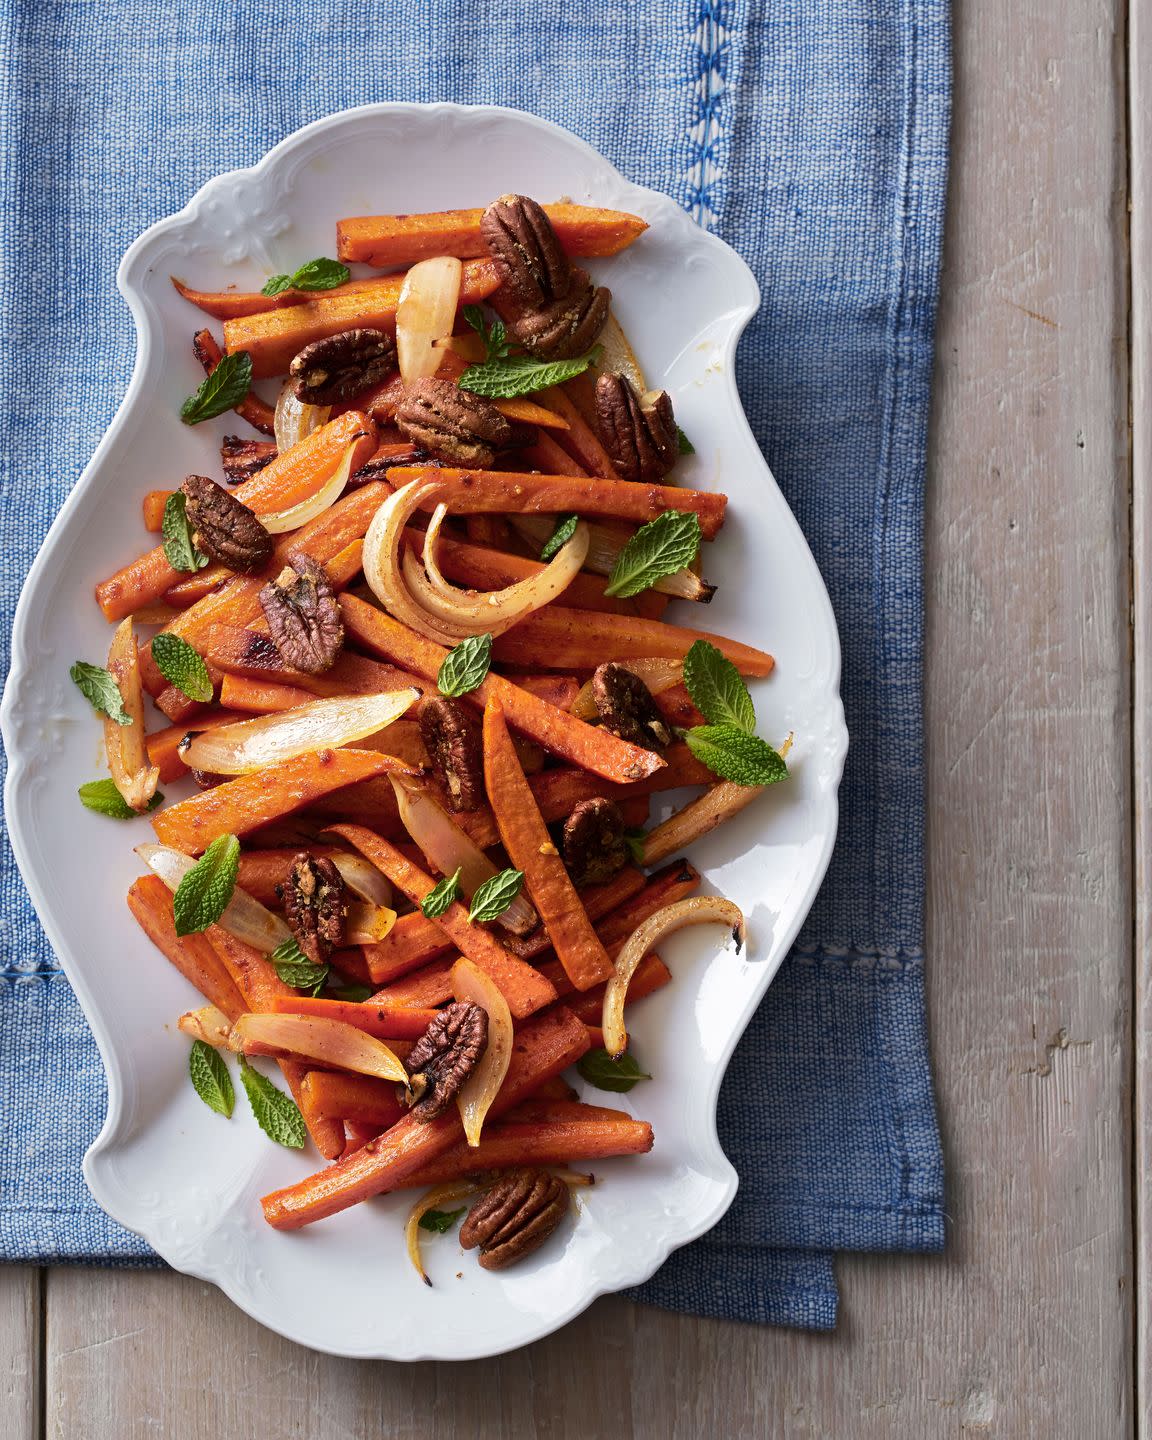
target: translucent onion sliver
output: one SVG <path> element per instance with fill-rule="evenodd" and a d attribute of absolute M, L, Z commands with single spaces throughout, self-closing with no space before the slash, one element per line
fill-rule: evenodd
<path fill-rule="evenodd" d="M 260 522 L 270 534 L 280 534 L 298 529 L 311 521 L 331 507 L 342 493 L 350 476 L 358 441 L 346 446 L 340 461 L 327 481 L 310 497 L 282 511 L 259 515 Z"/>
<path fill-rule="evenodd" d="M 233 936 L 267 955 L 292 937 L 286 923 L 245 891 L 237 887 L 219 920 L 220 926 Z M 153 843 L 137 846 L 135 852 L 174 893 L 184 877 L 197 863 L 193 858 L 167 846 Z"/>
<path fill-rule="evenodd" d="M 298 399 L 295 392 L 295 382 L 290 379 L 284 382 L 275 408 L 274 425 L 275 439 L 278 451 L 282 454 L 327 422 L 332 407 L 313 405 Z"/>
<path fill-rule="evenodd" d="M 456 1000 L 480 1005 L 488 1015 L 487 1043 L 479 1062 L 455 1098 L 469 1147 L 478 1147 L 485 1117 L 504 1081 L 510 1062 L 513 1038 L 513 1024 L 507 1001 L 490 977 L 473 962 L 462 957 L 453 965 L 450 976 Z"/>
<path fill-rule="evenodd" d="M 267 1054 L 313 1061 L 340 1069 L 406 1085 L 408 1078 L 404 1065 L 393 1051 L 381 1041 L 352 1025 L 325 1017 L 268 1013 L 250 1013 L 239 1016 L 232 1028 L 231 1048 L 242 1050 L 246 1053 Z"/>

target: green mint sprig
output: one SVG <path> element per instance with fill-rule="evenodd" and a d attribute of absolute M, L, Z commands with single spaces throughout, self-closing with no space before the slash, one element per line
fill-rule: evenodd
<path fill-rule="evenodd" d="M 755 717 L 754 706 L 746 686 L 736 667 L 710 642 L 698 639 L 690 648 L 684 659 L 684 680 L 692 700 L 709 723 L 685 731 L 684 739 L 693 755 L 720 777 L 741 785 L 760 786 L 776 783 L 787 778 L 789 772 L 784 758 L 767 742 L 754 733 Z"/>
<path fill-rule="evenodd" d="M 124 709 L 122 696 L 116 681 L 107 669 L 78 660 L 70 667 L 69 676 L 96 711 L 122 726 L 129 726 L 133 720 Z"/>
<path fill-rule="evenodd" d="M 443 915 L 459 896 L 461 871 L 459 867 L 452 875 L 441 879 L 420 903 L 420 910 L 426 918 L 436 919 Z"/>
<path fill-rule="evenodd" d="M 462 1207 L 449 1211 L 444 1211 L 432 1209 L 424 1213 L 418 1222 L 420 1228 L 433 1233 L 443 1234 L 451 1230 L 459 1219 L 465 1212 L 468 1207 Z"/>
<path fill-rule="evenodd" d="M 628 1093 L 639 1081 L 651 1079 L 651 1075 L 643 1071 L 633 1057 L 626 1052 L 615 1060 L 603 1047 L 587 1051 L 577 1064 L 578 1073 L 596 1088 L 617 1093 Z"/>
<path fill-rule="evenodd" d="M 695 448 L 690 439 L 678 424 L 676 430 L 678 451 L 681 456 L 692 455 L 696 453 Z"/>
<path fill-rule="evenodd" d="M 474 304 L 463 307 L 462 314 L 466 322 L 480 337 L 485 349 L 485 363 L 491 363 L 507 357 L 511 348 L 507 338 L 506 328 L 503 320 L 497 319 L 489 325 L 486 321 L 482 307 Z"/>
<path fill-rule="evenodd" d="M 136 818 L 141 813 L 149 813 L 163 803 L 164 797 L 159 791 L 152 796 L 145 812 L 138 812 L 132 809 L 123 798 L 111 777 L 82 784 L 78 790 L 78 796 L 85 808 L 102 815 L 123 820 Z"/>
<path fill-rule="evenodd" d="M 526 356 L 507 356 L 503 358 L 469 366 L 460 377 L 458 383 L 460 388 L 487 398 L 515 398 L 561 384 L 583 373 L 600 359 L 601 347 L 597 346 L 580 357 L 550 361 L 539 361 Z"/>
<path fill-rule="evenodd" d="M 522 887 L 524 876 L 522 871 L 510 867 L 483 882 L 474 892 L 468 918 L 473 923 L 492 921 L 504 913 L 518 896 Z"/>
<path fill-rule="evenodd" d="M 307 1128 L 300 1111 L 293 1100 L 279 1089 L 241 1055 L 240 1060 L 240 1076 L 252 1111 L 261 1129 L 275 1142 L 288 1148 L 302 1149 L 307 1141 Z"/>
<path fill-rule="evenodd" d="M 316 964 L 305 955 L 294 938 L 289 938 L 270 953 L 269 958 L 280 980 L 291 987 L 305 992 L 311 996 L 318 996 L 324 987 L 330 972 L 330 967 L 323 964 Z"/>
<path fill-rule="evenodd" d="M 616 559 L 604 593 L 608 596 L 628 599 L 692 563 L 699 552 L 702 536 L 699 520 L 695 513 L 668 510 L 640 528 L 628 541 Z"/>
<path fill-rule="evenodd" d="M 248 351 L 238 351 L 233 354 L 225 355 L 201 384 L 195 394 L 184 401 L 180 411 L 180 418 L 186 425 L 195 425 L 225 413 L 243 402 L 250 390 L 252 378 L 252 360 Z"/>
<path fill-rule="evenodd" d="M 151 648 L 152 658 L 163 676 L 189 699 L 204 703 L 211 701 L 214 692 L 211 678 L 204 660 L 192 646 L 175 634 L 162 632 L 153 637 Z"/>
<path fill-rule="evenodd" d="M 449 698 L 457 697 L 475 690 L 487 676 L 491 661 L 492 635 L 487 633 L 466 638 L 450 651 L 440 667 L 437 678 L 437 685 L 442 695 Z"/>
<path fill-rule="evenodd" d="M 551 536 L 544 544 L 539 557 L 542 561 L 549 561 L 558 553 L 560 549 L 572 539 L 579 522 L 579 515 L 573 514 L 562 518 Z"/>
<path fill-rule="evenodd" d="M 183 877 L 174 895 L 173 906 L 176 933 L 181 936 L 202 931 L 218 921 L 232 898 L 238 874 L 240 851 L 239 841 L 235 835 L 222 835 L 212 841 L 199 861 Z"/>
<path fill-rule="evenodd" d="M 371 999 L 375 992 L 371 986 L 353 983 L 345 985 L 328 987 L 328 994 L 331 998 L 354 1003 L 362 1003 Z"/>
<path fill-rule="evenodd" d="M 347 283 L 351 277 L 350 269 L 340 262 L 323 256 L 302 264 L 293 274 L 279 274 L 271 276 L 261 289 L 261 294 L 271 297 L 290 289 L 305 291 L 326 291 Z"/>
<path fill-rule="evenodd" d="M 193 529 L 188 519 L 186 509 L 186 497 L 182 491 L 175 491 L 166 499 L 162 522 L 163 548 L 166 559 L 173 569 L 183 572 L 195 572 L 209 565 L 209 557 L 197 548 L 194 541 Z"/>
<path fill-rule="evenodd" d="M 197 1039 L 193 1043 L 189 1057 L 189 1072 L 192 1084 L 200 1098 L 210 1109 L 229 1119 L 233 1114 L 235 1095 L 233 1084 L 224 1060 L 217 1050 L 202 1040 Z"/>

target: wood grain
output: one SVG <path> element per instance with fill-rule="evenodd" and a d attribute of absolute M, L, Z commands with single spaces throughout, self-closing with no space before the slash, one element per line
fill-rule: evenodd
<path fill-rule="evenodd" d="M 41 1337 L 41 1272 L 32 1267 L 0 1266 L 0 1440 L 36 1440 L 42 1433 L 40 1407 Z"/>
<path fill-rule="evenodd" d="M 209 1287 L 174 1275 L 56 1270 L 48 1282 L 47 1432 L 52 1437 L 343 1437 L 638 1437 L 643 1440 L 998 1436 L 1112 1440 L 1133 1432 L 1133 1345 L 1130 1156 L 1132 943 L 1125 169 L 1123 0 L 1053 0 L 1023 9 L 986 0 L 956 4 L 956 125 L 928 515 L 929 978 L 932 1025 L 949 1166 L 950 1250 L 943 1260 L 851 1256 L 842 1261 L 843 1320 L 836 1336 L 819 1337 L 686 1319 L 606 1299 L 560 1334 L 498 1362 L 412 1367 L 339 1361 L 305 1352 L 260 1329 Z M 1138 429 L 1137 553 L 1148 554 L 1148 431 Z M 1147 712 L 1150 584 L 1140 584 L 1142 711 Z M 1150 768 L 1141 718 L 1141 830 L 1148 841 Z M 1133 37 L 1150 75 L 1147 26 L 1133 17 Z M 1146 278 L 1152 271 L 1146 231 L 1134 230 Z M 1150 415 L 1145 351 L 1139 421 Z M 1146 843 L 1140 869 L 1150 894 Z"/>

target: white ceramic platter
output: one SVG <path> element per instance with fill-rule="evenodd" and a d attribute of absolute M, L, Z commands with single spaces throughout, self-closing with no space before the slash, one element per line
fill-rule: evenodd
<path fill-rule="evenodd" d="M 838 690 L 839 645 L 831 607 L 810 552 L 749 431 L 733 380 L 737 338 L 760 302 L 753 275 L 729 247 L 698 228 L 670 199 L 628 183 L 608 162 L 571 134 L 522 113 L 487 107 L 380 105 L 350 110 L 305 128 L 275 148 L 257 167 L 213 179 L 180 214 L 154 225 L 125 254 L 118 281 L 139 329 L 138 363 L 119 413 L 53 526 L 22 593 L 1 720 L 10 763 L 5 802 L 13 846 L 37 911 L 90 1021 L 108 1071 L 109 1118 L 85 1160 L 85 1177 L 98 1203 L 178 1269 L 214 1282 L 261 1323 L 315 1349 L 356 1357 L 467 1359 L 508 1351 L 557 1329 L 601 1294 L 645 1281 L 671 1252 L 713 1227 L 732 1201 L 738 1181 L 716 1138 L 715 1103 L 728 1057 L 806 916 L 829 860 L 837 824 L 837 793 L 847 742 Z M 715 927 L 696 928 L 661 947 L 677 978 L 629 1019 L 636 1051 L 657 1078 L 613 1100 L 655 1126 L 651 1155 L 597 1165 L 598 1186 L 580 1201 L 580 1214 L 531 1259 L 502 1275 L 484 1273 L 450 1235 L 425 1243 L 434 1289 L 422 1286 L 404 1256 L 400 1227 L 411 1197 L 382 1198 L 298 1233 L 278 1234 L 262 1221 L 258 1197 L 315 1169 L 315 1152 L 290 1153 L 262 1137 L 241 1098 L 230 1124 L 206 1109 L 187 1082 L 187 1044 L 173 1022 L 197 997 L 135 927 L 122 898 L 140 868 L 130 848 L 151 834 L 146 821 L 118 824 L 81 809 L 76 787 L 101 773 L 98 722 L 66 673 L 73 659 L 102 660 L 110 633 L 91 597 L 95 582 L 149 543 L 139 519 L 142 494 L 193 472 L 217 474 L 220 435 L 244 427 L 234 416 L 187 429 L 177 408 L 199 379 L 188 346 L 199 315 L 173 292 L 170 274 L 206 287 L 258 288 L 266 277 L 333 250 L 338 216 L 480 206 L 507 190 L 619 208 L 644 215 L 652 228 L 624 255 L 592 266 L 614 292 L 616 310 L 653 384 L 666 387 L 698 453 L 678 470 L 681 482 L 729 493 L 729 522 L 705 556 L 705 573 L 721 587 L 710 608 L 681 606 L 684 621 L 771 649 L 778 669 L 753 688 L 762 734 L 776 741 L 795 731 L 791 778 L 692 850 L 711 887 L 733 898 L 748 915 L 750 942 L 744 955 L 719 950 Z"/>

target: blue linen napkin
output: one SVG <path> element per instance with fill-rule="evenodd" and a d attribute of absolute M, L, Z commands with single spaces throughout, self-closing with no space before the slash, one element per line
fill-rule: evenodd
<path fill-rule="evenodd" d="M 842 792 L 841 835 L 829 876 L 800 941 L 743 1040 L 722 1093 L 722 1138 L 743 1179 L 737 1202 L 712 1235 L 674 1256 L 637 1297 L 698 1314 L 824 1328 L 835 1323 L 834 1249 L 934 1251 L 943 1245 L 942 1172 L 926 1051 L 922 939 L 921 541 L 925 438 L 946 162 L 949 91 L 948 0 L 627 0 L 609 0 L 576 16 L 564 0 L 410 0 L 350 9 L 322 0 L 193 0 L 168 8 L 131 0 L 2 0 L 3 156 L 8 202 L 0 215 L 7 387 L 0 413 L 0 634 L 6 642 L 19 586 L 53 515 L 113 416 L 133 366 L 134 330 L 113 282 L 120 253 L 151 222 L 177 209 L 216 172 L 249 164 L 302 123 L 367 100 L 453 100 L 517 105 L 568 126 L 604 152 L 632 179 L 670 194 L 741 252 L 761 280 L 765 305 L 740 348 L 740 387 L 751 424 L 812 546 L 836 606 L 844 650 L 844 695 L 852 744 Z M 0 1249 L 5 1259 L 152 1264 L 147 1246 L 103 1216 L 85 1191 L 79 1164 L 106 1111 L 102 1068 L 83 1018 L 37 924 L 6 845 L 0 861 Z"/>

